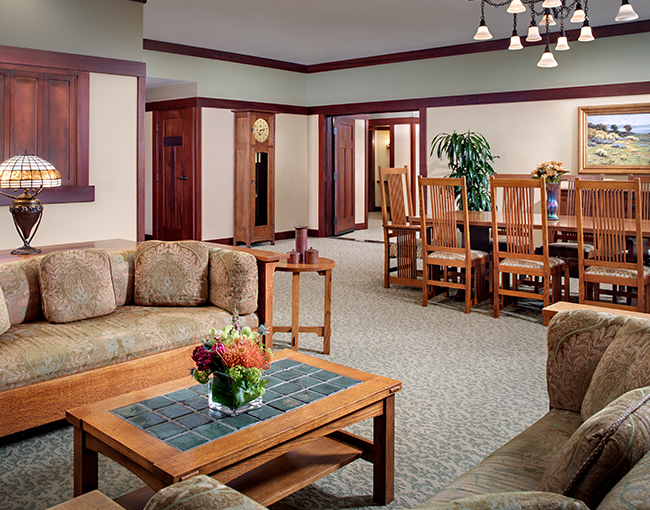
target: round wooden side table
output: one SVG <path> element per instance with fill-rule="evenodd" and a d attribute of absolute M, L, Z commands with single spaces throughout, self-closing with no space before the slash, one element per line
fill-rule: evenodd
<path fill-rule="evenodd" d="M 315 264 L 298 263 L 294 264 L 290 263 L 286 260 L 281 261 L 276 265 L 275 270 L 282 272 L 290 272 L 293 274 L 292 283 L 292 313 L 291 326 L 273 326 L 275 332 L 291 332 L 291 345 L 293 350 L 298 350 L 300 332 L 310 333 L 314 333 L 323 338 L 323 354 L 330 354 L 331 320 L 331 272 L 335 265 L 335 261 L 320 256 Z M 324 304 L 324 317 L 323 326 L 299 326 L 299 310 L 300 276 L 302 272 L 316 272 L 320 275 L 325 277 Z"/>

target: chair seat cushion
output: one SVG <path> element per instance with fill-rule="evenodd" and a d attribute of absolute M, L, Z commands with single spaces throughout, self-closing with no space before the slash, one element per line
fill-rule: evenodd
<path fill-rule="evenodd" d="M 612 277 L 631 278 L 637 278 L 637 271 L 628 269 L 591 266 L 585 269 L 585 274 L 596 275 L 603 275 Z M 650 267 L 644 265 L 644 277 L 650 276 Z"/>
<path fill-rule="evenodd" d="M 419 259 L 423 258 L 422 257 L 422 244 L 421 239 L 417 238 L 416 241 L 416 252 L 415 257 Z M 397 258 L 397 243 L 393 243 L 390 245 L 389 252 L 389 257 L 392 258 Z"/>
<path fill-rule="evenodd" d="M 544 265 L 541 261 L 526 260 L 516 259 L 507 259 L 507 258 L 500 261 L 500 266 L 511 266 L 524 268 L 529 269 L 543 269 Z M 565 263 L 565 261 L 561 259 L 554 257 L 549 257 L 549 267 L 553 268 L 560 265 Z"/>
<path fill-rule="evenodd" d="M 430 253 L 429 253 L 428 257 L 431 258 L 444 259 L 458 261 L 465 261 L 465 255 L 463 254 L 449 252 L 435 251 Z M 471 260 L 487 257 L 488 253 L 478 250 L 470 250 L 470 254 Z"/>

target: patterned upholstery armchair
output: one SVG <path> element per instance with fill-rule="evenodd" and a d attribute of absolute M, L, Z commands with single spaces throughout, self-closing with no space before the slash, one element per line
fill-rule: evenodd
<path fill-rule="evenodd" d="M 630 318 L 584 310 L 560 312 L 552 320 L 548 329 L 547 384 L 550 402 L 550 411 L 538 421 L 417 508 L 421 510 L 528 509 L 542 510 L 557 509 L 573 510 L 650 509 L 650 320 Z M 259 509 L 258 505 L 212 479 L 201 475 L 160 490 L 148 503 L 147 510 L 173 510 L 246 508 Z"/>

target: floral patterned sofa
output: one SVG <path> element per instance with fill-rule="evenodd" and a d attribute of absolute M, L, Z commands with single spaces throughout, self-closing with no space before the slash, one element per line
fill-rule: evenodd
<path fill-rule="evenodd" d="M 421 510 L 525 509 L 534 510 L 575 510 L 650 509 L 650 361 L 650 320 L 630 318 L 584 310 L 557 313 L 548 327 L 547 383 L 551 409 L 545 416 L 417 508 Z M 262 509 L 260 505 L 205 475 L 199 475 L 162 489 L 149 500 L 145 510 Z"/>
<path fill-rule="evenodd" d="M 0 437 L 64 418 L 66 409 L 181 377 L 191 368 L 191 351 L 210 328 L 220 328 L 230 323 L 232 313 L 237 309 L 243 325 L 255 327 L 262 323 L 272 327 L 272 299 L 273 267 L 284 255 L 265 251 L 211 246 L 195 241 L 172 242 L 146 241 L 132 250 L 109 252 L 95 249 L 64 251 L 0 264 L 0 410 Z"/>

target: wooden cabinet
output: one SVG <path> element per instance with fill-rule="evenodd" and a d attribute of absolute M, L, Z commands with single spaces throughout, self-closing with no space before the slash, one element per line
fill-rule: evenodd
<path fill-rule="evenodd" d="M 234 208 L 234 246 L 244 242 L 248 248 L 252 243 L 268 241 L 275 245 L 275 113 L 247 110 L 245 111 L 235 111 Z"/>

